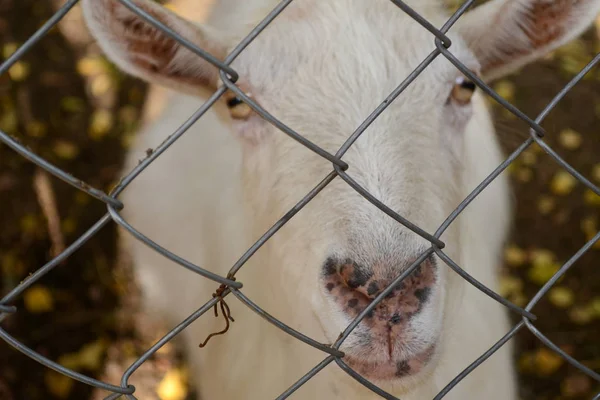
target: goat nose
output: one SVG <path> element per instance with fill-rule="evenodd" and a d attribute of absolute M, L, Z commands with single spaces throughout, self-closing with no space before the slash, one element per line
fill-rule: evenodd
<path fill-rule="evenodd" d="M 342 261 L 331 258 L 323 265 L 323 283 L 328 294 L 347 315 L 354 318 L 361 312 L 403 271 L 399 268 L 365 267 L 349 259 L 342 260 Z M 433 258 L 428 258 L 417 267 L 407 276 L 367 315 L 367 319 L 375 318 L 378 324 L 397 325 L 409 319 L 419 313 L 427 302 L 429 298 L 436 280 L 436 266 Z"/>

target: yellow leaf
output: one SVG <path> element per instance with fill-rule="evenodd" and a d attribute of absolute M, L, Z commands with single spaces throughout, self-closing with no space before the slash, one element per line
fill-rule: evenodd
<path fill-rule="evenodd" d="M 13 133 L 17 130 L 18 126 L 18 117 L 16 113 L 13 109 L 8 109 L 0 114 L 0 129 L 4 131 L 9 133 Z"/>
<path fill-rule="evenodd" d="M 546 215 L 550 213 L 555 207 L 555 202 L 554 198 L 547 196 L 540 196 L 538 200 L 538 208 L 539 212 L 543 215 Z"/>
<path fill-rule="evenodd" d="M 77 113 L 85 111 L 86 106 L 84 100 L 80 98 L 72 96 L 67 96 L 62 98 L 60 102 L 61 108 L 69 112 Z"/>
<path fill-rule="evenodd" d="M 494 89 L 498 95 L 510 102 L 514 101 L 515 91 L 515 85 L 511 82 L 507 80 L 504 80 L 499 82 L 494 85 Z"/>
<path fill-rule="evenodd" d="M 28 64 L 25 63 L 21 61 L 17 61 L 8 71 L 9 75 L 13 81 L 19 82 L 24 80 L 28 77 L 30 69 Z"/>
<path fill-rule="evenodd" d="M 586 189 L 584 193 L 584 201 L 587 205 L 596 206 L 600 206 L 600 196 L 599 196 L 591 190 L 590 189 Z"/>
<path fill-rule="evenodd" d="M 572 321 L 580 325 L 584 325 L 592 321 L 594 317 L 593 310 L 589 307 L 573 307 L 569 312 L 569 316 Z"/>
<path fill-rule="evenodd" d="M 533 172 L 531 169 L 527 168 L 521 168 L 516 171 L 515 175 L 517 179 L 521 182 L 526 183 L 531 181 L 533 177 Z"/>
<path fill-rule="evenodd" d="M 18 47 L 17 43 L 11 42 L 7 42 L 9 43 L 4 44 L 2 51 L 2 57 L 6 59 L 10 57 L 18 48 Z"/>
<path fill-rule="evenodd" d="M 65 354 L 58 358 L 58 362 L 60 365 L 73 370 L 78 370 L 85 369 L 93 371 L 99 370 L 102 365 L 102 359 L 106 348 L 106 344 L 104 340 L 98 340 L 98 341 L 85 345 L 78 351 L 74 353 Z"/>
<path fill-rule="evenodd" d="M 589 235 L 594 236 L 597 232 L 598 231 L 597 226 L 597 219 L 593 216 L 588 216 L 588 217 L 583 218 L 580 224 L 581 229 L 585 234 L 589 236 Z"/>
<path fill-rule="evenodd" d="M 513 304 L 519 307 L 524 307 L 528 302 L 528 298 L 523 294 L 519 292 L 512 295 L 509 299 Z"/>
<path fill-rule="evenodd" d="M 98 341 L 85 345 L 78 353 L 81 367 L 94 371 L 98 370 L 102 367 L 103 356 L 107 346 L 104 340 L 98 340 Z"/>
<path fill-rule="evenodd" d="M 3 273 L 7 276 L 17 276 L 21 274 L 23 270 L 24 266 L 23 262 L 13 253 L 6 253 L 4 254 L 0 254 L 0 265 Z"/>
<path fill-rule="evenodd" d="M 184 375 L 181 371 L 177 370 L 172 370 L 167 373 L 160 383 L 157 389 L 157 394 L 161 400 L 184 400 L 187 395 L 187 388 L 186 388 Z"/>
<path fill-rule="evenodd" d="M 50 292 L 46 287 L 39 285 L 35 285 L 25 291 L 24 296 L 24 301 L 26 309 L 30 312 L 35 313 L 40 313 L 52 311 L 54 307 L 54 303 L 53 298 Z"/>
<path fill-rule="evenodd" d="M 39 121 L 32 121 L 26 124 L 26 131 L 29 136 L 36 138 L 40 138 L 45 136 L 46 134 L 47 128 L 45 124 Z"/>
<path fill-rule="evenodd" d="M 51 370 L 46 372 L 45 377 L 45 382 L 46 386 L 50 392 L 55 396 L 62 399 L 67 398 L 70 394 L 72 390 L 74 382 L 72 379 L 64 375 L 63 375 Z"/>
<path fill-rule="evenodd" d="M 547 376 L 552 374 L 558 370 L 564 363 L 563 358 L 556 353 L 550 350 L 545 348 L 541 348 L 536 352 L 535 357 L 535 363 L 538 374 L 543 376 Z"/>
<path fill-rule="evenodd" d="M 89 136 L 95 140 L 99 140 L 106 136 L 109 132 L 113 125 L 113 115 L 107 110 L 98 110 L 92 115 L 91 120 Z"/>
<path fill-rule="evenodd" d="M 102 59 L 89 57 L 87 57 L 78 61 L 77 65 L 77 69 L 80 74 L 84 76 L 91 76 L 105 72 L 106 69 Z"/>
<path fill-rule="evenodd" d="M 551 264 L 555 261 L 556 257 L 551 251 L 544 249 L 535 249 L 537 250 L 532 250 L 530 255 L 533 266 L 539 266 L 544 265 Z"/>
<path fill-rule="evenodd" d="M 93 79 L 91 86 L 91 92 L 95 97 L 99 97 L 107 93 L 112 87 L 112 83 L 108 75 L 102 74 Z"/>
<path fill-rule="evenodd" d="M 532 150 L 530 149 L 526 149 L 521 155 L 521 161 L 522 161 L 524 165 L 531 166 L 535 165 L 537 161 L 537 154 Z"/>
<path fill-rule="evenodd" d="M 32 214 L 26 214 L 21 218 L 20 223 L 20 228 L 23 232 L 24 233 L 28 234 L 32 234 L 36 232 L 39 226 L 39 223 L 37 218 L 36 215 Z"/>
<path fill-rule="evenodd" d="M 78 370 L 80 366 L 78 355 L 77 353 L 70 353 L 68 354 L 64 354 L 59 357 L 57 361 L 62 366 L 69 369 L 74 370 Z"/>
<path fill-rule="evenodd" d="M 511 266 L 516 267 L 523 265 L 527 260 L 527 255 L 525 251 L 514 245 L 505 248 L 504 253 L 504 258 L 507 264 Z"/>
<path fill-rule="evenodd" d="M 600 318 L 600 297 L 597 297 L 593 299 L 590 304 L 590 310 L 596 317 Z"/>
<path fill-rule="evenodd" d="M 545 348 L 540 348 L 535 354 L 535 363 L 536 369 L 538 374 L 544 376 L 551 375 L 559 369 L 565 362 L 561 356 L 550 350 Z"/>
<path fill-rule="evenodd" d="M 558 264 L 554 263 L 550 263 L 546 264 L 539 264 L 535 265 L 529 270 L 528 275 L 529 279 L 540 286 L 544 284 L 556 274 L 560 268 Z"/>
<path fill-rule="evenodd" d="M 503 296 L 503 297 L 507 297 L 513 294 L 520 293 L 523 287 L 523 282 L 518 278 L 510 276 L 500 276 L 500 281 L 499 294 Z"/>
<path fill-rule="evenodd" d="M 122 344 L 121 350 L 122 354 L 123 354 L 128 357 L 134 357 L 137 355 L 135 346 L 132 342 L 128 341 L 127 341 Z"/>
<path fill-rule="evenodd" d="M 596 182 L 600 182 L 600 164 L 596 164 L 592 169 L 592 177 Z"/>
<path fill-rule="evenodd" d="M 536 368 L 535 363 L 535 354 L 531 353 L 525 353 L 519 358 L 518 365 L 520 371 L 524 373 L 531 373 L 535 372 Z"/>
<path fill-rule="evenodd" d="M 58 140 L 54 146 L 54 151 L 56 155 L 63 159 L 70 160 L 76 158 L 79 153 L 79 150 L 76 145 L 70 142 L 62 140 Z"/>
<path fill-rule="evenodd" d="M 549 301 L 554 305 L 559 308 L 568 308 L 573 304 L 575 296 L 572 290 L 568 288 L 564 287 L 556 287 L 551 289 L 548 295 L 549 297 Z"/>
<path fill-rule="evenodd" d="M 73 218 L 68 217 L 61 222 L 61 228 L 64 234 L 68 235 L 72 234 L 76 231 L 77 227 L 77 220 Z"/>
<path fill-rule="evenodd" d="M 582 138 L 581 134 L 571 129 L 565 129 L 560 133 L 559 137 L 559 141 L 561 145 L 565 148 L 569 150 L 574 150 L 580 147 L 582 143 Z"/>
<path fill-rule="evenodd" d="M 565 171 L 561 170 L 555 174 L 551 182 L 550 187 L 553 193 L 559 195 L 566 195 L 570 193 L 576 185 L 577 181 L 572 175 Z"/>
<path fill-rule="evenodd" d="M 79 205 L 86 205 L 90 203 L 91 199 L 90 195 L 84 192 L 78 191 L 77 190 L 74 197 L 74 201 Z"/>

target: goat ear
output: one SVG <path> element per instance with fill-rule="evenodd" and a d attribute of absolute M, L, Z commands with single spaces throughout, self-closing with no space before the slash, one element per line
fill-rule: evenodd
<path fill-rule="evenodd" d="M 141 79 L 189 93 L 197 93 L 202 87 L 215 89 L 218 79 L 218 69 L 197 55 L 129 9 L 118 0 L 82 0 L 82 6 L 85 19 L 91 33 L 107 56 L 124 71 Z M 218 59 L 223 59 L 226 55 L 226 47 L 216 39 L 216 35 L 206 27 L 196 25 L 178 16 L 150 0 L 133 0 L 134 4 L 172 30 Z"/>
<path fill-rule="evenodd" d="M 535 60 L 580 35 L 593 21 L 600 11 L 600 0 L 493 0 L 467 13 L 458 21 L 456 29 L 460 32 L 481 63 L 481 71 L 484 79 L 491 80 L 501 77 Z"/>

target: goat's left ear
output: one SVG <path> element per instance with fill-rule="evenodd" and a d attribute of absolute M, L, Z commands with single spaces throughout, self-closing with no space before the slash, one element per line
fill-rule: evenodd
<path fill-rule="evenodd" d="M 576 37 L 589 27 L 600 11 L 600 0 L 493 0 L 467 13 L 459 19 L 456 27 L 478 59 L 481 64 L 481 72 L 485 80 L 492 80 L 508 74 L 525 65 L 539 58 Z"/>

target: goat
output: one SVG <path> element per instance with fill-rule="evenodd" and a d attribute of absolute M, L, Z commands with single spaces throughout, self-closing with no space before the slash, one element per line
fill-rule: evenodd
<path fill-rule="evenodd" d="M 247 248 L 331 171 L 331 163 L 288 137 L 230 92 L 131 184 L 122 196 L 125 218 L 132 226 L 171 252 L 223 276 Z M 435 49 L 433 35 L 388 0 L 295 0 L 231 63 L 240 78 L 236 84 L 265 110 L 332 154 L 396 86 Z M 386 215 L 338 177 L 286 224 L 236 274 L 245 295 L 285 324 L 323 343 L 333 343 L 350 322 L 430 246 L 429 242 Z M 485 99 L 474 83 L 441 55 L 383 112 L 343 156 L 350 176 L 377 199 L 427 232 L 434 232 L 460 202 L 503 161 Z M 364 377 L 402 400 L 431 398 L 510 329 L 506 308 L 470 286 L 433 253 L 364 319 L 341 346 L 346 364 Z M 207 334 L 222 329 L 223 320 L 204 316 L 181 333 L 194 383 L 202 399 L 264 399 L 278 396 L 326 356 L 262 320 L 232 297 L 227 298 L 235 321 L 227 334 L 213 339 L 204 349 L 197 348 Z M 84 16 L 94 37 L 108 57 L 126 73 L 174 90 L 161 117 L 142 129 L 129 153 L 125 170 L 135 167 L 147 148 L 155 148 L 220 87 L 219 70 L 115 0 L 83 0 Z M 492 0 L 467 12 L 448 32 L 451 53 L 487 83 L 513 72 L 581 34 L 600 10 L 600 0 Z M 491 290 L 497 290 L 502 247 L 510 227 L 511 207 L 507 179 L 502 175 L 489 185 L 443 233 L 444 253 Z M 217 284 L 167 260 L 146 245 L 125 235 L 144 296 L 144 310 L 176 325 L 212 297 Z M 276 3 L 272 0 L 241 0 L 222 4 L 214 24 L 194 24 L 148 0 L 134 0 L 135 4 L 174 31 L 222 60 Z M 450 399 L 517 399 L 511 347 L 508 343 L 446 395 Z M 299 398 L 359 400 L 379 397 L 331 364 L 299 389 Z M 449 18 L 441 0 L 411 0 L 404 2 L 437 27 Z"/>

